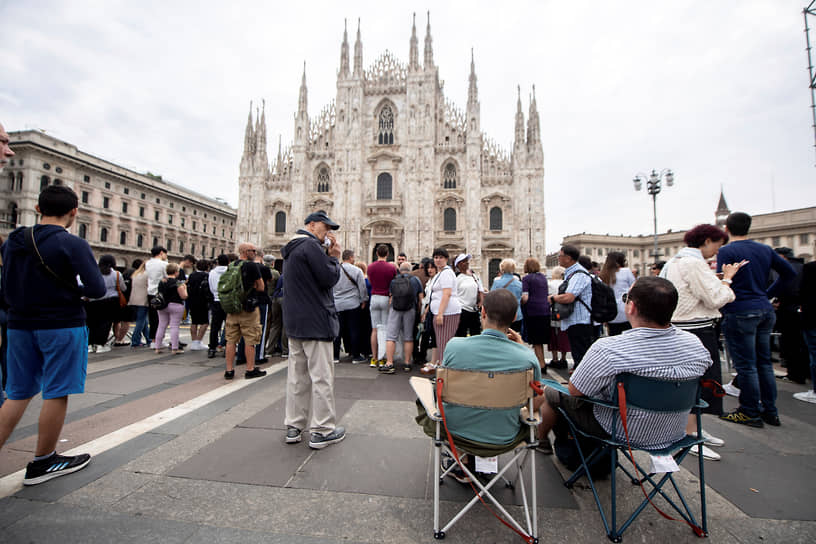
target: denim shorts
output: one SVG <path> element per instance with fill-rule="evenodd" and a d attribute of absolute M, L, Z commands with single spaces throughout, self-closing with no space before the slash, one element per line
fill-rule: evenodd
<path fill-rule="evenodd" d="M 9 399 L 16 400 L 28 399 L 41 392 L 43 399 L 53 399 L 72 394 L 83 394 L 87 372 L 88 350 L 88 330 L 85 326 L 71 328 L 28 330 L 8 329 L 8 374 L 6 392 Z"/>

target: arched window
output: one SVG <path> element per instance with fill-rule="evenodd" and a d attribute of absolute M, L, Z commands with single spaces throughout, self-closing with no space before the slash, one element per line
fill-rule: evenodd
<path fill-rule="evenodd" d="M 278 211 L 275 216 L 275 233 L 285 233 L 286 229 L 286 213 L 282 211 Z"/>
<path fill-rule="evenodd" d="M 79 238 L 86 239 L 87 235 L 87 225 L 85 224 L 79 224 L 78 231 Z"/>
<path fill-rule="evenodd" d="M 488 272 L 490 285 L 492 286 L 494 280 L 499 273 L 501 259 L 491 259 L 488 264 Z"/>
<path fill-rule="evenodd" d="M 9 223 L 11 224 L 11 228 L 16 228 L 18 221 L 18 207 L 16 203 L 13 202 L 9 204 Z"/>
<path fill-rule="evenodd" d="M 377 200 L 388 200 L 392 199 L 392 176 L 388 173 L 380 173 L 377 179 Z"/>
<path fill-rule="evenodd" d="M 141 248 L 142 246 L 143 248 L 144 238 L 143 234 L 138 234 L 137 237 L 137 247 Z"/>
<path fill-rule="evenodd" d="M 17 177 L 17 191 L 21 191 L 22 190 L 23 182 L 23 174 L 22 172 L 18 172 Z"/>
<path fill-rule="evenodd" d="M 489 216 L 489 220 L 490 230 L 502 230 L 503 226 L 503 218 L 502 209 L 498 207 L 494 207 L 490 209 Z"/>
<path fill-rule="evenodd" d="M 456 231 L 456 213 L 455 209 L 451 208 L 444 209 L 444 216 L 443 220 L 444 224 L 444 231 Z"/>
<path fill-rule="evenodd" d="M 456 183 L 457 173 L 455 165 L 452 163 L 448 163 L 445 167 L 444 171 L 443 180 L 443 187 L 446 189 L 456 189 Z"/>
<path fill-rule="evenodd" d="M 121 231 L 120 234 L 120 245 L 126 245 L 127 241 L 127 234 L 125 231 Z"/>
<path fill-rule="evenodd" d="M 100 241 L 103 242 L 107 242 L 108 236 L 108 229 L 103 227 L 100 232 Z"/>
<path fill-rule="evenodd" d="M 159 245 L 158 243 L 158 239 L 157 237 L 153 237 L 153 242 L 152 247 L 155 247 Z"/>
<path fill-rule="evenodd" d="M 329 192 L 330 188 L 330 177 L 328 168 L 324 167 L 321 167 L 318 173 L 317 180 L 317 192 Z"/>
<path fill-rule="evenodd" d="M 15 183 L 15 177 L 14 173 L 9 172 L 9 192 L 14 191 Z"/>
<path fill-rule="evenodd" d="M 381 110 L 379 116 L 379 125 L 378 144 L 383 145 L 390 145 L 394 143 L 394 117 L 392 109 L 389 105 L 385 105 Z"/>
<path fill-rule="evenodd" d="M 50 180 L 48 176 L 43 175 L 41 178 L 40 191 L 41 191 L 46 187 L 49 185 Z"/>

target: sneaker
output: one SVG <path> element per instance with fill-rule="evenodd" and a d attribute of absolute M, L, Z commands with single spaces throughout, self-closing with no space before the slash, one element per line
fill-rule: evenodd
<path fill-rule="evenodd" d="M 151 341 L 149 347 L 151 349 L 155 349 L 156 347 L 156 343 L 153 341 Z"/>
<path fill-rule="evenodd" d="M 245 379 L 251 379 L 266 376 L 267 372 L 258 368 L 254 368 L 253 370 L 245 372 Z"/>
<path fill-rule="evenodd" d="M 213 349 L 209 349 L 208 352 L 207 357 L 210 359 L 214 358 L 216 354 L 216 350 Z"/>
<path fill-rule="evenodd" d="M 342 441 L 345 437 L 345 430 L 343 426 L 338 426 L 330 433 L 326 435 L 315 433 L 311 433 L 309 443 L 309 447 L 313 449 L 322 449 L 332 444 Z"/>
<path fill-rule="evenodd" d="M 403 364 L 402 367 L 403 371 L 407 373 L 410 373 L 412 370 L 412 366 L 409 362 L 409 364 Z"/>
<path fill-rule="evenodd" d="M 286 359 L 290 356 L 289 355 L 288 353 L 282 353 L 281 356 L 281 358 Z"/>
<path fill-rule="evenodd" d="M 378 368 L 381 369 L 386 366 L 387 362 L 385 359 L 380 359 L 378 362 Z"/>
<path fill-rule="evenodd" d="M 55 454 L 48 458 L 28 463 L 23 484 L 26 485 L 34 485 L 42 483 L 54 478 L 81 470 L 87 466 L 91 460 L 91 456 L 87 454 L 83 454 L 76 456 L 62 456 Z"/>
<path fill-rule="evenodd" d="M 703 458 L 706 460 L 715 461 L 719 461 L 721 458 L 720 454 L 717 453 L 704 445 L 702 447 Z M 698 456 L 698 450 L 696 446 L 690 449 L 689 452 L 691 455 Z"/>
<path fill-rule="evenodd" d="M 792 398 L 802 401 L 812 403 L 816 403 L 816 391 L 810 390 L 804 392 L 794 393 Z"/>
<path fill-rule="evenodd" d="M 393 364 L 387 364 L 377 369 L 383 374 L 394 374 L 395 372 L 395 368 Z"/>
<path fill-rule="evenodd" d="M 552 360 L 549 365 L 550 368 L 557 369 L 566 369 L 568 365 L 567 364 L 567 360 L 564 359 L 560 360 Z"/>
<path fill-rule="evenodd" d="M 740 389 L 732 384 L 734 383 L 732 382 L 729 383 L 722 386 L 727 395 L 738 398 L 740 394 Z"/>
<path fill-rule="evenodd" d="M 766 413 L 761 413 L 760 416 L 761 420 L 766 424 L 773 426 L 780 426 L 781 424 L 780 420 L 778 415 L 770 415 Z"/>
<path fill-rule="evenodd" d="M 339 364 L 340 362 L 339 358 L 333 358 L 333 364 Z"/>
<path fill-rule="evenodd" d="M 352 358 L 352 364 L 357 364 L 364 363 L 367 359 L 364 357 L 360 355 L 359 355 Z"/>
<path fill-rule="evenodd" d="M 720 416 L 721 420 L 729 421 L 734 423 L 741 424 L 757 428 L 762 428 L 764 425 L 763 420 L 759 417 L 751 417 L 739 410 L 734 411 Z"/>
<path fill-rule="evenodd" d="M 701 437 L 705 440 L 704 444 L 710 446 L 716 447 L 720 447 L 724 446 L 725 442 L 723 439 L 709 435 L 704 429 L 699 433 L 694 433 L 694 437 Z"/>
<path fill-rule="evenodd" d="M 302 431 L 293 426 L 287 426 L 286 431 L 286 436 L 285 443 L 290 444 L 299 443 L 302 438 Z"/>
<path fill-rule="evenodd" d="M 110 352 L 112 348 L 111 347 L 110 345 L 106 344 L 102 345 L 100 345 L 96 347 L 95 353 L 103 353 Z"/>
<path fill-rule="evenodd" d="M 224 374 L 224 378 L 228 380 L 232 380 L 234 377 L 235 371 L 233 370 L 226 370 Z"/>
<path fill-rule="evenodd" d="M 539 444 L 536 448 L 536 450 L 546 455 L 553 455 L 553 448 L 548 436 L 545 438 L 539 440 Z"/>
<path fill-rule="evenodd" d="M 88 348 L 88 353 L 95 353 L 96 351 L 97 346 L 95 345 L 89 345 Z"/>
<path fill-rule="evenodd" d="M 378 361 L 374 358 L 372 356 L 369 366 L 372 368 L 377 368 L 378 366 Z"/>
<path fill-rule="evenodd" d="M 447 477 L 448 476 L 454 479 L 458 482 L 465 485 L 470 484 L 472 481 L 469 476 L 467 476 L 461 468 L 457 465 L 447 473 Z M 452 458 L 448 458 L 442 462 L 442 469 L 447 471 L 455 462 Z"/>

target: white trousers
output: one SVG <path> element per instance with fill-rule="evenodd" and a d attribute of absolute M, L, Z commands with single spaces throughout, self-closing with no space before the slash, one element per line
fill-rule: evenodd
<path fill-rule="evenodd" d="M 323 434 L 331 433 L 336 425 L 335 401 L 333 388 L 334 382 L 333 345 L 332 341 L 303 340 L 289 337 L 288 375 L 287 380 L 285 425 L 295 427 L 301 430 L 306 430 L 311 408 L 311 420 L 308 426 L 311 432 Z"/>

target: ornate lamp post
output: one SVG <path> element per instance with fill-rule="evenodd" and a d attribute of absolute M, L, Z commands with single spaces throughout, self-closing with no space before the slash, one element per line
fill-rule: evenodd
<path fill-rule="evenodd" d="M 674 182 L 673 172 L 669 169 L 664 169 L 659 173 L 653 169 L 648 177 L 644 174 L 640 173 L 636 174 L 633 180 L 634 187 L 636 191 L 640 191 L 642 186 L 642 181 L 646 178 L 648 193 L 652 196 L 653 202 L 654 241 L 654 255 L 655 263 L 658 259 L 658 241 L 657 218 L 656 202 L 657 196 L 661 191 L 661 183 L 664 178 L 668 187 L 672 186 Z"/>

